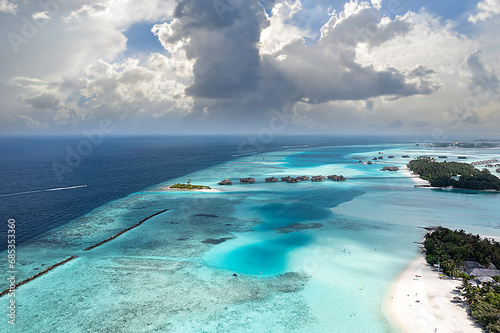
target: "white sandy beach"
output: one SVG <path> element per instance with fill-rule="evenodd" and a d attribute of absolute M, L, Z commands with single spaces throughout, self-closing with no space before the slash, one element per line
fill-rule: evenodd
<path fill-rule="evenodd" d="M 414 181 L 416 185 L 423 186 L 430 186 L 430 182 L 426 180 L 419 178 L 421 177 L 417 174 L 408 169 L 407 165 L 404 165 L 401 170 L 402 170 L 403 173 Z"/>
<path fill-rule="evenodd" d="M 409 333 L 432 332 L 459 332 L 463 333 L 472 332 L 483 332 L 483 330 L 473 322 L 472 318 L 467 315 L 465 307 L 460 303 L 451 302 L 454 296 L 461 295 L 455 288 L 461 285 L 461 280 L 439 279 L 439 273 L 435 271 L 426 263 L 424 255 L 420 254 L 400 275 L 390 294 L 387 306 L 390 313 L 396 320 L 402 330 Z"/>

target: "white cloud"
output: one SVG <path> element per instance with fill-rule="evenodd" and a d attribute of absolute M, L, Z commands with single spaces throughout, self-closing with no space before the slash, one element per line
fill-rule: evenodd
<path fill-rule="evenodd" d="M 10 2 L 7 0 L 0 0 L 0 13 L 3 13 L 16 14 L 17 10 L 17 4 Z"/>
<path fill-rule="evenodd" d="M 497 15 L 500 14 L 500 0 L 482 0 L 482 1 L 478 3 L 477 8 L 478 12 L 474 15 L 471 14 L 469 17 L 469 22 L 476 23 L 480 21 L 486 21 L 487 19 Z"/>
<path fill-rule="evenodd" d="M 85 19 L 90 17 L 91 18 L 99 18 L 105 20 L 111 18 L 111 14 L 109 6 L 107 4 L 99 3 L 95 3 L 90 5 L 85 4 L 79 9 L 75 11 L 71 12 L 71 14 L 63 19 L 66 22 L 70 22 L 75 21 L 80 22 Z"/>
<path fill-rule="evenodd" d="M 301 40 L 305 37 L 313 38 L 313 34 L 293 24 L 292 20 L 295 15 L 301 11 L 301 2 L 299 1 L 294 2 L 286 1 L 281 3 L 277 3 L 272 10 L 272 14 L 269 20 L 271 24 L 261 32 L 259 49 L 261 54 L 272 54 L 281 50 L 286 46 L 298 40 Z"/>
<path fill-rule="evenodd" d="M 44 11 L 42 12 L 37 12 L 33 14 L 32 15 L 33 20 L 51 20 L 51 18 L 48 14 L 48 11 Z"/>
<path fill-rule="evenodd" d="M 41 121 L 34 120 L 30 117 L 25 115 L 15 115 L 15 116 L 11 118 L 9 122 L 11 126 L 18 128 L 32 129 L 41 128 L 48 128 L 48 124 L 40 122 Z"/>
<path fill-rule="evenodd" d="M 34 22 L 43 21 L 34 37 L 20 47 L 20 52 L 14 55 L 8 47 L 0 50 L 4 64 L 0 70 L 0 120 L 10 126 L 38 128 L 88 124 L 125 107 L 133 108 L 128 123 L 141 122 L 144 127 L 182 119 L 187 123 L 205 122 L 213 125 L 214 132 L 232 122 L 234 131 L 248 130 L 267 120 L 266 116 L 276 110 L 291 110 L 295 115 L 293 127 L 315 128 L 327 133 L 336 128 L 356 129 L 360 131 L 421 131 L 448 124 L 442 115 L 456 104 L 462 104 L 467 96 L 474 96 L 474 87 L 485 78 L 493 79 L 498 71 L 498 48 L 493 42 L 498 27 L 493 20 L 474 26 L 474 39 L 460 34 L 452 21 L 445 21 L 428 12 L 408 13 L 391 19 L 380 15 L 381 1 L 349 1 L 339 13 L 325 7 L 327 1 L 315 2 L 280 0 L 265 3 L 273 12 L 268 16 L 257 0 L 239 2 L 221 18 L 209 0 L 159 0 L 129 1 L 99 0 L 90 2 L 70 2 L 56 12 L 42 11 L 36 3 L 25 2 L 19 10 Z M 155 23 L 151 31 L 158 39 L 165 50 L 164 54 L 154 53 L 125 57 L 127 42 L 124 31 L 137 24 Z M 461 126 L 489 126 L 488 119 L 497 119 L 495 98 L 489 98 L 471 112 L 463 111 Z M 3 15 L 0 27 L 21 34 L 23 22 L 13 15 Z M 495 13 L 495 1 L 482 1 L 475 19 Z M 0 0 L 0 12 L 3 5 L 11 2 Z"/>
<path fill-rule="evenodd" d="M 81 77 L 56 82 L 52 82 L 22 77 L 14 78 L 11 83 L 23 88 L 23 93 L 17 98 L 20 102 L 25 103 L 35 109 L 50 111 L 54 121 L 59 124 L 76 123 L 82 120 L 99 118 L 104 113 L 111 113 L 115 110 L 125 106 L 134 109 L 138 112 L 144 112 L 151 117 L 160 117 L 171 113 L 182 114 L 189 112 L 192 106 L 192 99 L 185 95 L 184 90 L 191 81 L 189 62 L 172 59 L 158 53 L 154 53 L 142 63 L 137 59 L 127 58 L 120 62 L 107 62 L 99 59 L 86 67 Z"/>

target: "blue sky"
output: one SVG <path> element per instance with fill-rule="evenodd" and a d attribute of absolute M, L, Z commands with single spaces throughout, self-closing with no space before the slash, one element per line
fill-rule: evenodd
<path fill-rule="evenodd" d="M 496 134 L 500 124 L 498 79 L 500 46 L 496 33 L 500 24 L 500 0 L 435 1 L 389 0 L 356 1 L 304 0 L 271 1 L 207 0 L 82 1 L 48 7 L 42 3 L 11 0 L 0 0 L 1 57 L 0 78 L 0 134 L 79 134 L 99 127 L 103 120 L 112 120 L 115 125 L 113 134 L 216 134 L 243 133 L 302 134 L 417 134 L 435 139 L 465 135 Z"/>
<path fill-rule="evenodd" d="M 157 37 L 153 34 L 151 30 L 155 23 L 145 22 L 141 22 L 130 26 L 124 34 L 127 39 L 127 45 L 123 56 L 129 57 L 133 57 L 142 54 L 149 54 L 153 52 L 157 52 L 162 53 L 165 51 Z"/>

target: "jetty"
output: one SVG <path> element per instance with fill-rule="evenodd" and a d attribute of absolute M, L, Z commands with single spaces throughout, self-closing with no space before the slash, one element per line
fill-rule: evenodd
<path fill-rule="evenodd" d="M 490 160 L 485 160 L 481 161 L 471 162 L 471 165 L 475 166 L 478 165 L 488 164 L 497 162 L 500 160 L 496 159 L 488 159 Z"/>

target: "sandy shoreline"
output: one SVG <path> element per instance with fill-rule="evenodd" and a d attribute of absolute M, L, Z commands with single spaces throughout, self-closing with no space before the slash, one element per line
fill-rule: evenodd
<path fill-rule="evenodd" d="M 426 180 L 419 178 L 421 177 L 417 174 L 416 174 L 409 169 L 408 169 L 407 165 L 404 165 L 401 170 L 407 176 L 413 180 L 416 185 L 421 186 L 431 186 L 430 182 Z"/>
<path fill-rule="evenodd" d="M 473 322 L 472 318 L 468 316 L 465 307 L 460 303 L 451 303 L 452 298 L 462 294 L 454 288 L 461 285 L 461 281 L 449 279 L 440 279 L 439 273 L 433 270 L 426 262 L 423 254 L 419 254 L 417 258 L 410 263 L 400 275 L 389 294 L 385 307 L 386 314 L 392 317 L 399 328 L 404 332 L 414 333 L 427 332 L 483 332 L 483 330 Z"/>

